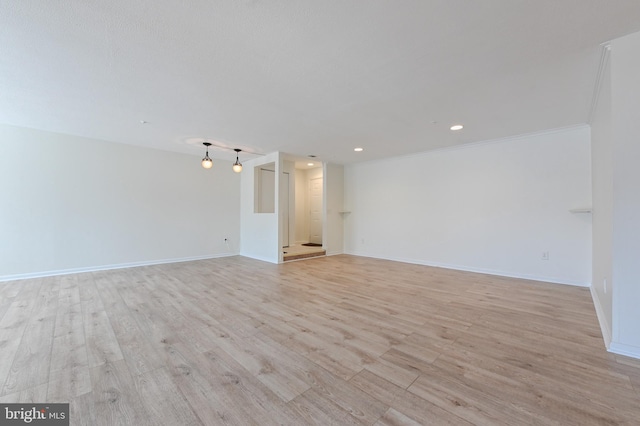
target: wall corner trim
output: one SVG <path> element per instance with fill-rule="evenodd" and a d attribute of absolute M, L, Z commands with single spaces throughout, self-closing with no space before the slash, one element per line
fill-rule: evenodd
<path fill-rule="evenodd" d="M 588 125 L 592 123 L 596 110 L 598 102 L 601 89 L 604 72 L 609 60 L 611 48 L 611 42 L 601 44 L 601 53 L 599 65 L 597 72 L 596 79 L 594 86 L 594 90 L 592 96 L 592 100 L 587 121 Z"/>
<path fill-rule="evenodd" d="M 602 334 L 604 342 L 605 347 L 609 350 L 611 345 L 612 338 L 611 329 L 608 322 L 600 301 L 596 291 L 593 286 L 589 286 L 595 310 Z"/>
<path fill-rule="evenodd" d="M 630 357 L 640 359 L 640 347 L 613 342 L 612 341 L 608 349 L 608 352 Z"/>

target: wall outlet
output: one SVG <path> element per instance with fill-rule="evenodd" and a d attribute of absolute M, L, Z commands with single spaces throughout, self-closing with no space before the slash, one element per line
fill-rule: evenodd
<path fill-rule="evenodd" d="M 548 251 L 544 251 L 542 254 L 542 255 L 541 259 L 544 260 L 548 261 L 549 259 L 549 253 Z"/>

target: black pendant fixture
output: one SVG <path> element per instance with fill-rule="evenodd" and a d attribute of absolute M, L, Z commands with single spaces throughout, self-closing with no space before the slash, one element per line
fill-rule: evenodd
<path fill-rule="evenodd" d="M 233 150 L 236 152 L 236 161 L 233 165 L 232 168 L 234 172 L 239 173 L 242 171 L 242 165 L 239 161 L 238 155 L 242 150 L 237 148 Z"/>
<path fill-rule="evenodd" d="M 212 160 L 208 155 L 208 147 L 212 145 L 211 143 L 207 142 L 203 142 L 203 145 L 206 146 L 206 154 L 201 163 L 203 168 L 207 169 L 211 169 L 213 165 L 213 161 Z"/>

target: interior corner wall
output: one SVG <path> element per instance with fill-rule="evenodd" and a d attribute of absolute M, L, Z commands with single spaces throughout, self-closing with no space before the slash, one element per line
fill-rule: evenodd
<path fill-rule="evenodd" d="M 613 352 L 640 358 L 640 310 L 637 305 L 640 299 L 640 228 L 638 219 L 640 210 L 640 168 L 637 163 L 640 158 L 639 130 L 640 126 L 640 40 L 640 33 L 635 33 L 613 41 L 611 53 L 611 83 L 612 87 L 611 102 L 613 157 L 613 228 L 612 251 L 613 285 L 613 307 L 612 342 L 609 349 Z"/>
<path fill-rule="evenodd" d="M 241 195 L 240 210 L 240 254 L 244 256 L 273 263 L 278 263 L 280 255 L 279 242 L 280 238 L 279 231 L 279 203 L 275 202 L 275 211 L 271 213 L 254 213 L 255 187 L 255 168 L 266 164 L 275 163 L 275 199 L 279 200 L 280 153 L 276 152 L 262 157 L 244 162 L 241 177 L 240 191 Z"/>
<path fill-rule="evenodd" d="M 0 162 L 0 280 L 6 280 L 64 273 L 238 254 L 240 223 L 239 179 L 231 170 L 231 162 L 217 161 L 212 170 L 204 170 L 194 156 L 0 124 L 1 155 Z"/>
<path fill-rule="evenodd" d="M 591 289 L 594 303 L 603 335 L 605 346 L 610 347 L 612 332 L 612 313 L 613 275 L 612 270 L 613 204 L 613 154 L 611 110 L 611 62 L 607 60 L 602 71 L 601 84 L 598 96 L 596 109 L 592 118 L 591 128 L 592 148 L 592 164 L 593 224 L 592 285 Z"/>
<path fill-rule="evenodd" d="M 569 129 L 470 145 L 405 157 L 345 166 L 345 191 L 346 209 L 352 212 L 345 217 L 345 252 L 352 254 L 465 270 L 584 286 L 591 284 L 591 215 L 568 211 L 591 205 L 590 132 L 588 125 Z M 549 260 L 541 259 L 544 252 L 549 252 Z"/>

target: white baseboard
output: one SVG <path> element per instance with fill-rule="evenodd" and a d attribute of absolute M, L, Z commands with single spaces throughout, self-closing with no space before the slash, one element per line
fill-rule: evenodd
<path fill-rule="evenodd" d="M 609 349 L 611 344 L 612 336 L 611 332 L 611 328 L 604 312 L 600 301 L 596 291 L 591 285 L 590 290 L 592 298 L 603 337 L 604 343 L 606 348 Z"/>
<path fill-rule="evenodd" d="M 262 261 L 275 264 L 278 264 L 279 262 L 278 260 L 274 261 L 272 258 L 268 258 L 264 256 L 255 255 L 244 253 L 239 253 L 239 255 L 245 257 L 250 258 L 256 260 Z"/>
<path fill-rule="evenodd" d="M 613 342 L 610 343 L 608 350 L 609 352 L 630 357 L 640 359 L 640 347 L 629 345 Z"/>
<path fill-rule="evenodd" d="M 589 287 L 591 283 L 577 282 L 553 277 L 528 275 L 483 268 L 467 267 L 469 266 L 442 263 L 426 261 L 421 259 L 402 258 L 394 257 L 380 256 L 354 251 L 345 251 L 345 254 L 395 261 L 400 262 L 448 269 L 485 274 L 513 278 L 522 279 L 545 282 L 557 284 L 585 287 Z"/>
<path fill-rule="evenodd" d="M 43 271 L 32 273 L 17 274 L 0 276 L 0 282 L 54 276 L 107 270 L 120 269 L 134 267 L 184 262 L 234 256 L 240 253 L 221 253 L 223 254 L 197 256 L 180 258 L 166 259 L 117 264 L 94 266 L 66 269 L 61 270 Z"/>

